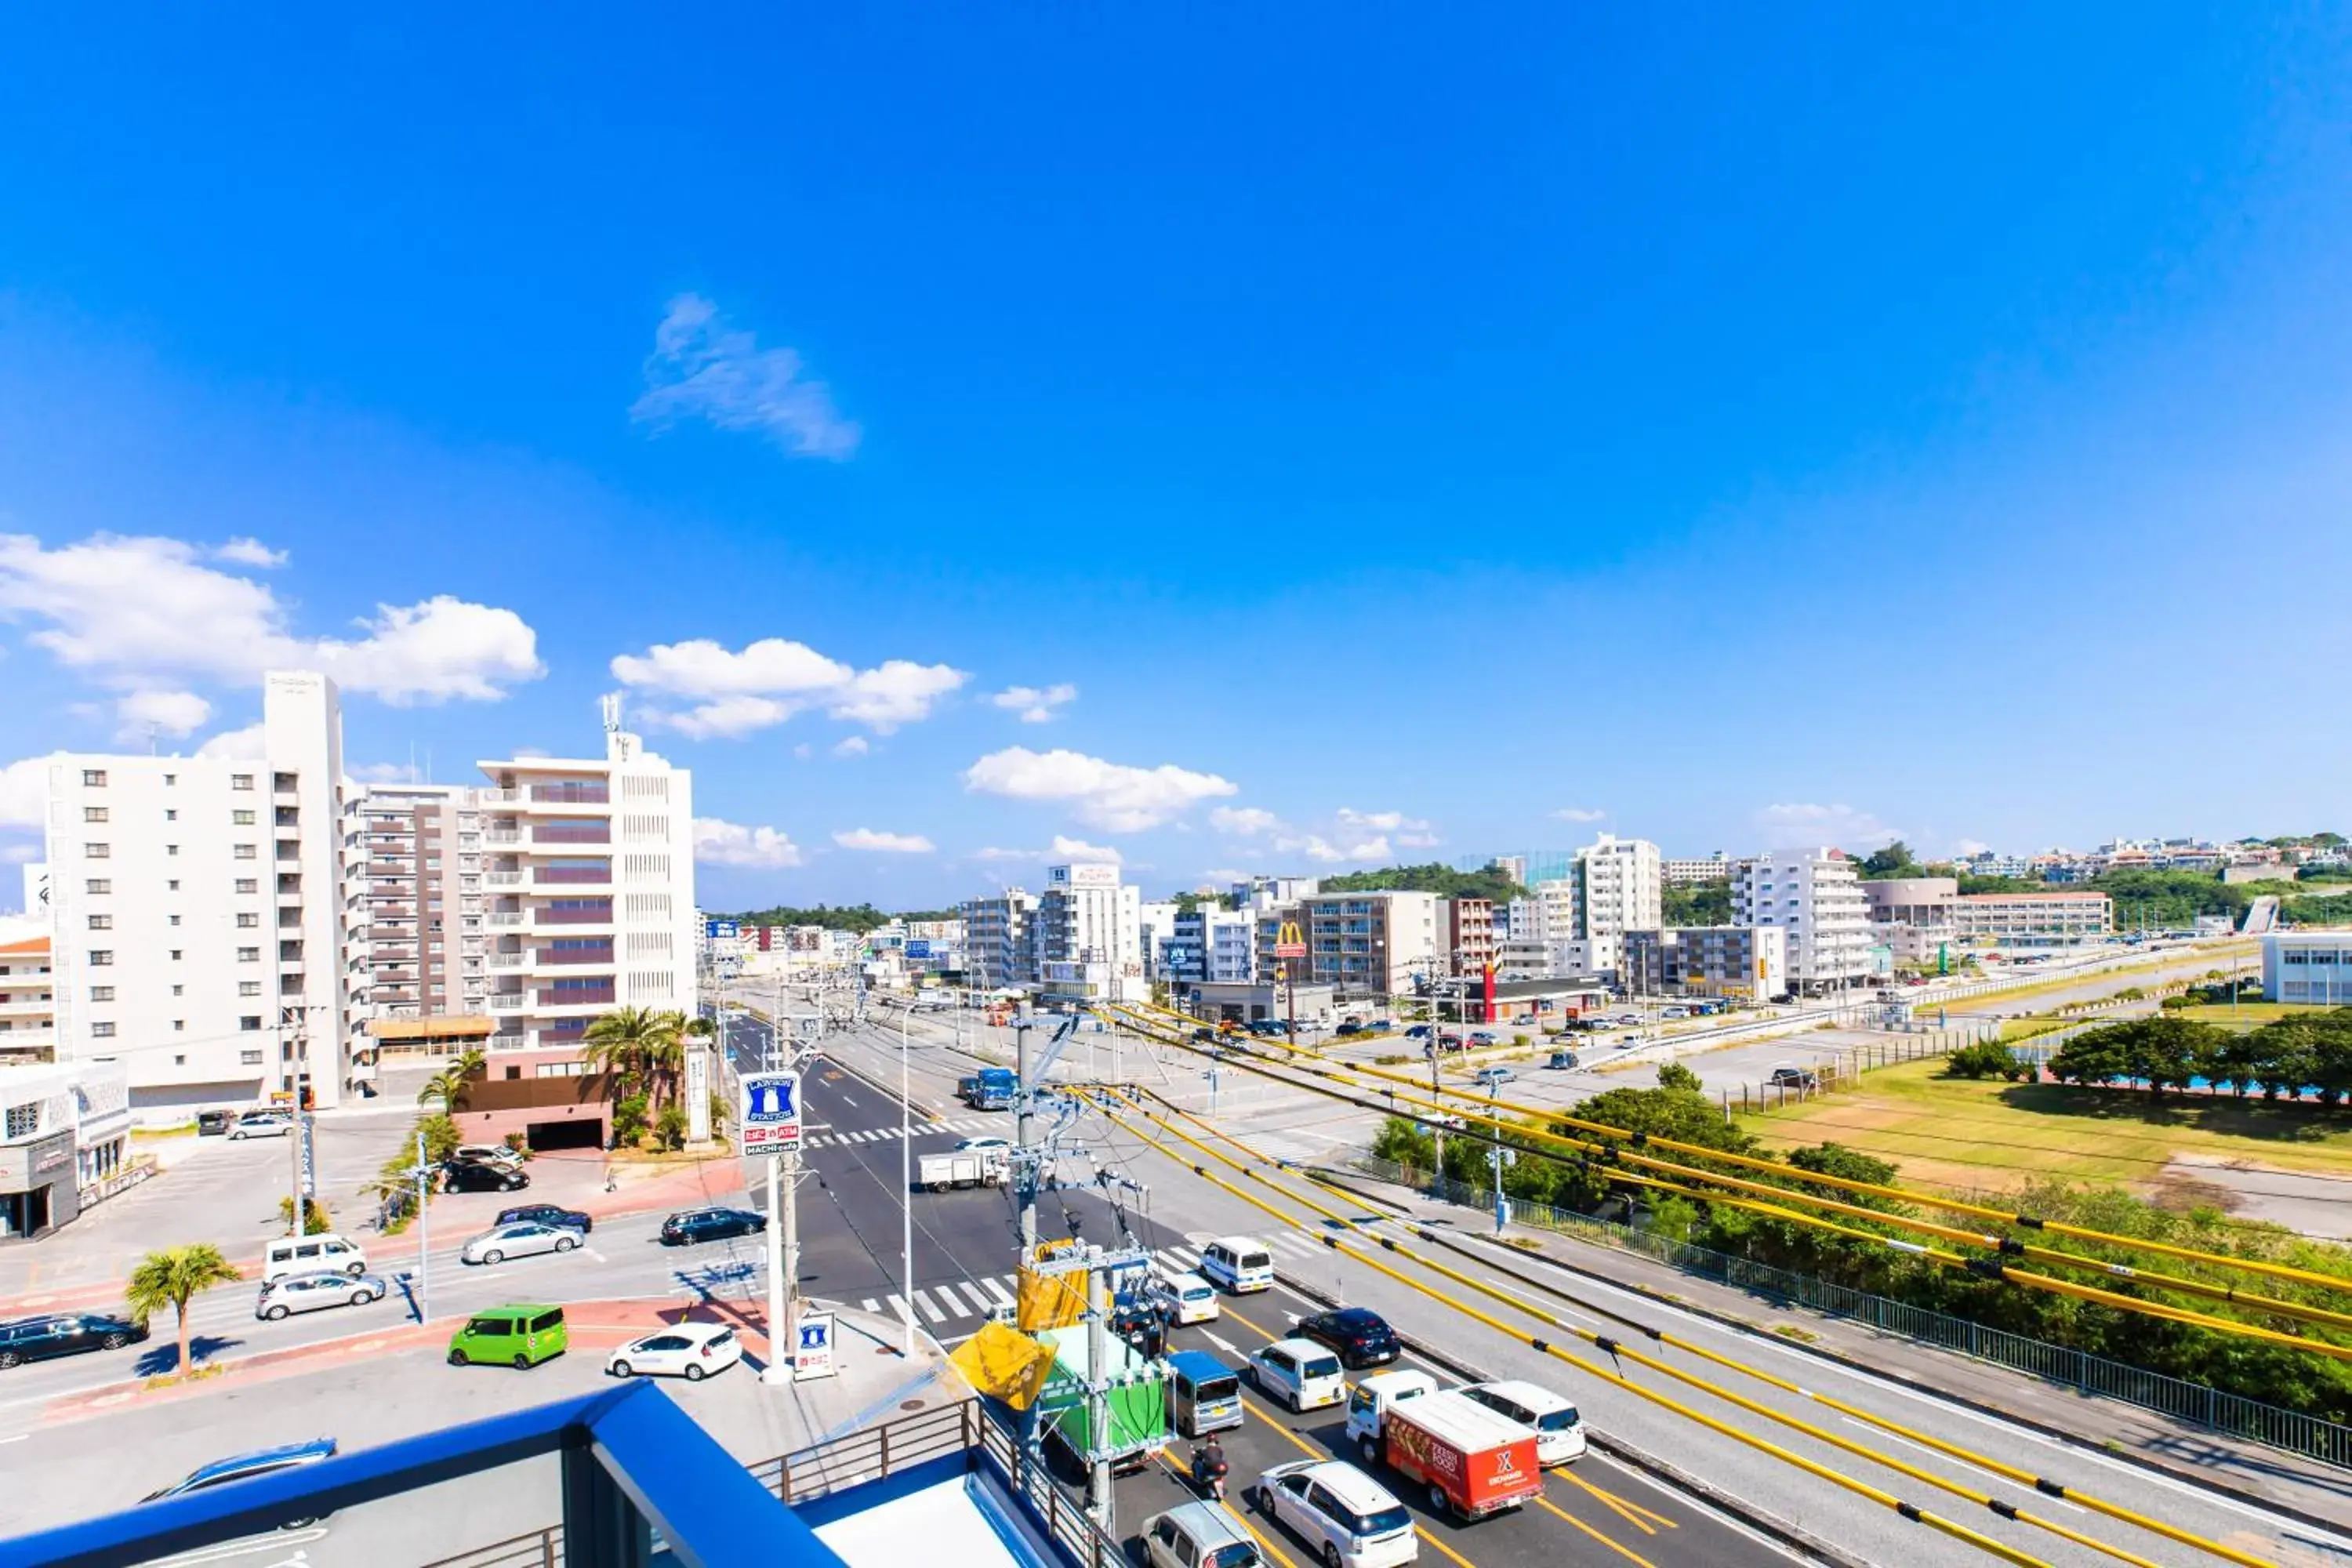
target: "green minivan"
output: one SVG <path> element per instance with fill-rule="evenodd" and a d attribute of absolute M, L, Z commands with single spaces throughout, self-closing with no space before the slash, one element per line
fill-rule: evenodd
<path fill-rule="evenodd" d="M 446 1355 L 452 1366 L 483 1363 L 503 1363 L 525 1370 L 564 1352 L 568 1345 L 568 1331 L 562 1309 L 553 1304 L 509 1304 L 478 1311 L 453 1335 Z"/>

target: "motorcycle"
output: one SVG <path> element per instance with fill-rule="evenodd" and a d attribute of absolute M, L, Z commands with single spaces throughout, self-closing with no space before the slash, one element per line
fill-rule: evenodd
<path fill-rule="evenodd" d="M 1222 1504 L 1224 1500 L 1229 1466 L 1220 1453 L 1214 1459 L 1209 1458 L 1202 1448 L 1195 1448 L 1192 1457 L 1191 1467 L 1193 1479 L 1198 1489 L 1206 1499 Z"/>

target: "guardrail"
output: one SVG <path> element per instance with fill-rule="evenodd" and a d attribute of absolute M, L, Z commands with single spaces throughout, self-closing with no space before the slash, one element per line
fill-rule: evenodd
<path fill-rule="evenodd" d="M 1676 1242 L 1630 1226 L 1514 1198 L 1510 1203 L 1513 1222 L 1640 1254 L 1691 1274 L 2069 1386 L 2081 1393 L 2115 1399 L 2224 1434 L 2352 1469 L 2352 1427 L 2141 1368 L 1690 1244 Z M 1492 1210 L 1492 1193 L 1370 1155 L 1355 1155 L 1346 1161 L 1349 1168 L 1470 1209 Z"/>

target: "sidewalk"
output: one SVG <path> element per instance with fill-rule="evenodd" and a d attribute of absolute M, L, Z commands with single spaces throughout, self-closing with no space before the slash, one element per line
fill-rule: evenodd
<path fill-rule="evenodd" d="M 1978 1360 L 1696 1277 L 1647 1258 L 1532 1227 L 1515 1226 L 1509 1235 L 1522 1245 L 1506 1247 L 1485 1241 L 1481 1212 L 1440 1202 L 1359 1173 L 1320 1172 L 1324 1177 L 1408 1218 L 1431 1225 L 1499 1262 L 1535 1256 L 1571 1271 L 1879 1377 L 2032 1427 L 2080 1446 L 2139 1462 L 2188 1483 L 2233 1492 L 2247 1500 L 2322 1522 L 2341 1522 L 2352 1510 L 2352 1473 L 2284 1450 L 2220 1435 L 2129 1403 L 2087 1394 Z M 1801 1330 L 1804 1341 L 1771 1331 L 1780 1324 Z"/>

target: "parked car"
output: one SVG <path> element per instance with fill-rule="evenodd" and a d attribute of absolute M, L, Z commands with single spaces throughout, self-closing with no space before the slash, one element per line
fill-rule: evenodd
<path fill-rule="evenodd" d="M 103 1349 L 114 1349 L 148 1339 L 149 1326 L 128 1319 L 96 1313 L 65 1313 L 26 1319 L 0 1325 L 0 1371 L 28 1362 Z"/>
<path fill-rule="evenodd" d="M 636 1375 L 678 1375 L 691 1383 L 740 1363 L 743 1349 L 732 1328 L 719 1324 L 686 1322 L 644 1336 L 613 1352 L 604 1367 L 609 1375 L 623 1377 Z"/>
<path fill-rule="evenodd" d="M 1513 1079 L 1515 1075 L 1510 1068 L 1499 1066 L 1488 1066 L 1478 1068 L 1475 1076 L 1475 1081 L 1483 1087 L 1497 1087 Z"/>
<path fill-rule="evenodd" d="M 519 1191 L 530 1184 L 528 1173 L 519 1169 L 473 1161 L 454 1160 L 444 1165 L 444 1188 L 449 1192 L 507 1192 Z"/>
<path fill-rule="evenodd" d="M 364 1274 L 355 1277 L 338 1270 L 281 1277 L 265 1283 L 257 1297 L 255 1312 L 257 1319 L 279 1321 L 293 1314 L 341 1306 L 361 1306 L 383 1299 L 389 1289 L 383 1278 Z"/>
<path fill-rule="evenodd" d="M 334 1438 L 323 1437 L 243 1454 L 200 1467 L 181 1479 L 156 1490 L 140 1500 L 143 1502 L 158 1501 L 334 1458 L 338 1450 Z M 290 1531 L 317 1522 L 315 1518 L 305 1517 L 280 1521 L 278 1528 Z"/>
<path fill-rule="evenodd" d="M 1282 1464 L 1263 1472 L 1253 1491 L 1259 1510 L 1310 1546 L 1313 1555 L 1332 1568 L 1392 1568 L 1416 1560 L 1418 1541 L 1410 1513 L 1391 1492 L 1357 1467 L 1343 1461 L 1303 1459 Z"/>
<path fill-rule="evenodd" d="M 1818 1089 L 1820 1082 L 1815 1075 L 1810 1070 L 1785 1064 L 1773 1068 L 1768 1077 L 1768 1086 L 1796 1089 L 1809 1092 Z"/>
<path fill-rule="evenodd" d="M 1484 1047 L 1497 1044 L 1497 1038 L 1491 1031 L 1473 1031 L 1468 1037 L 1473 1045 Z"/>
<path fill-rule="evenodd" d="M 1551 1052 L 1546 1066 L 1549 1069 L 1570 1070 L 1579 1067 L 1580 1059 L 1574 1050 L 1559 1049 Z"/>
<path fill-rule="evenodd" d="M 1431 1034 L 1431 1026 L 1425 1024 L 1416 1024 L 1407 1027 L 1404 1032 L 1404 1037 L 1411 1039 L 1426 1039 Z"/>
<path fill-rule="evenodd" d="M 1394 1026 L 1391 1020 L 1384 1018 L 1373 1019 L 1366 1025 L 1367 1030 L 1372 1032 L 1387 1032 L 1392 1030 Z"/>
<path fill-rule="evenodd" d="M 1395 1362 L 1402 1348 L 1391 1328 L 1376 1313 L 1362 1308 L 1338 1308 L 1300 1320 L 1294 1331 L 1298 1335 L 1326 1344 L 1339 1354 L 1343 1363 L 1351 1370 Z"/>
<path fill-rule="evenodd" d="M 1365 1033 L 1367 1027 L 1360 1022 L 1353 1020 L 1347 1020 L 1339 1024 L 1334 1032 L 1336 1036 L 1345 1037 Z"/>
<path fill-rule="evenodd" d="M 473 1144 L 460 1144 L 453 1152 L 452 1158 L 460 1161 L 478 1163 L 520 1169 L 523 1163 L 522 1156 L 516 1151 L 503 1144 L 488 1145 Z"/>
<path fill-rule="evenodd" d="M 758 1234 L 765 1231 L 767 1216 L 756 1212 L 720 1207 L 675 1213 L 664 1219 L 659 1237 L 664 1245 L 677 1246 Z"/>
<path fill-rule="evenodd" d="M 504 1225 L 528 1221 L 575 1230 L 585 1236 L 593 1230 L 593 1217 L 583 1211 L 568 1209 L 553 1204 L 541 1203 L 506 1208 L 498 1215 L 496 1224 Z"/>
<path fill-rule="evenodd" d="M 199 1110 L 196 1119 L 196 1131 L 199 1136 L 226 1135 L 237 1114 L 228 1110 Z"/>
<path fill-rule="evenodd" d="M 257 1110 L 240 1114 L 226 1134 L 232 1142 L 258 1137 L 283 1137 L 293 1131 L 294 1119 L 290 1113 L 273 1110 Z"/>
<path fill-rule="evenodd" d="M 572 1251 L 583 1245 L 580 1235 L 570 1228 L 527 1221 L 499 1226 L 469 1238 L 461 1248 L 461 1259 L 467 1264 L 495 1265 L 509 1258 Z"/>
<path fill-rule="evenodd" d="M 519 1370 L 526 1370 L 564 1352 L 568 1346 L 568 1327 L 562 1306 L 541 1303 L 519 1303 L 482 1310 L 472 1315 L 453 1335 L 447 1352 L 448 1364 L 463 1367 L 471 1364 L 509 1364 Z"/>

